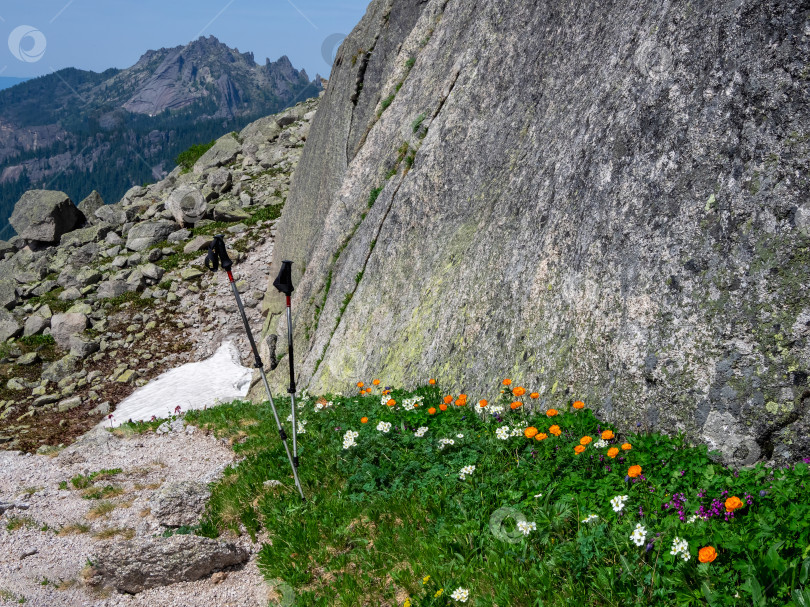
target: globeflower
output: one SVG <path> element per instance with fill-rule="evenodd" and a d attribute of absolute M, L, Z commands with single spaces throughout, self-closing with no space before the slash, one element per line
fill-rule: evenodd
<path fill-rule="evenodd" d="M 538 434 L 538 429 L 534 427 L 529 427 L 524 430 L 524 435 L 527 436 L 525 437 L 530 439 L 534 437 Z"/>
<path fill-rule="evenodd" d="M 717 553 L 714 547 L 710 546 L 707 546 L 700 549 L 698 554 L 698 558 L 701 563 L 710 563 L 714 561 L 717 557 Z"/>
<path fill-rule="evenodd" d="M 559 437 L 561 433 L 561 430 L 559 426 L 555 424 L 556 425 L 552 425 L 549 429 L 549 433 L 554 434 L 554 435 Z"/>
<path fill-rule="evenodd" d="M 363 388 L 364 386 L 364 382 L 360 381 L 356 384 L 358 388 Z"/>
<path fill-rule="evenodd" d="M 428 409 L 428 411 L 429 415 L 433 415 L 436 413 L 436 409 L 433 407 L 432 407 Z"/>
<path fill-rule="evenodd" d="M 431 385 L 435 385 L 436 381 L 435 379 L 431 378 L 428 383 Z"/>
<path fill-rule="evenodd" d="M 548 417 L 552 417 L 558 415 L 558 411 L 557 410 L 552 408 L 552 409 L 547 410 L 546 414 Z"/>
<path fill-rule="evenodd" d="M 393 407 L 396 405 L 396 401 L 393 399 L 389 399 L 386 404 L 387 404 L 388 407 Z"/>
<path fill-rule="evenodd" d="M 538 399 L 540 396 L 541 395 L 537 392 L 533 392 L 528 396 L 533 399 Z"/>
<path fill-rule="evenodd" d="M 441 405 L 440 403 L 439 409 L 442 411 L 446 411 L 448 408 L 446 404 L 442 403 Z"/>
<path fill-rule="evenodd" d="M 544 433 L 538 433 L 535 437 L 536 440 L 541 441 L 546 439 L 547 437 L 548 439 L 548 435 Z"/>
<path fill-rule="evenodd" d="M 580 444 L 584 446 L 592 442 L 592 437 L 588 436 L 585 436 L 580 439 Z"/>
<path fill-rule="evenodd" d="M 519 386 L 512 389 L 512 393 L 513 393 L 515 397 L 520 397 L 524 395 L 526 391 L 525 388 Z"/>
<path fill-rule="evenodd" d="M 512 381 L 510 381 L 512 380 L 507 378 L 502 381 L 502 385 L 507 386 L 511 385 Z"/>
<path fill-rule="evenodd" d="M 519 408 L 523 406 L 523 403 L 519 401 L 515 401 L 510 404 L 510 408 L 513 410 L 517 410 Z"/>
<path fill-rule="evenodd" d="M 615 435 L 614 434 L 612 430 L 606 430 L 601 433 L 601 438 L 606 441 L 609 440 L 613 439 Z"/>
<path fill-rule="evenodd" d="M 573 408 L 576 409 L 581 409 L 585 407 L 585 406 L 584 402 L 580 401 L 575 401 L 572 405 Z"/>
<path fill-rule="evenodd" d="M 613 458 L 615 458 L 618 454 L 620 449 L 613 447 L 609 449 L 608 449 L 607 453 L 608 457 Z"/>
<path fill-rule="evenodd" d="M 587 448 L 583 445 L 577 445 L 574 449 L 575 453 L 578 454 L 582 453 Z"/>
<path fill-rule="evenodd" d="M 632 465 L 628 470 L 627 475 L 631 478 L 635 478 L 641 475 L 642 470 L 641 466 L 637 465 Z"/>
<path fill-rule="evenodd" d="M 737 496 L 733 496 L 728 498 L 725 502 L 725 507 L 727 512 L 731 512 L 735 510 L 744 506 L 744 504 Z"/>
<path fill-rule="evenodd" d="M 484 399 L 483 399 L 479 401 L 479 407 L 482 408 L 486 408 L 488 405 L 488 401 Z"/>
<path fill-rule="evenodd" d="M 632 445 L 629 443 L 625 443 L 621 445 L 622 450 L 623 450 L 627 451 L 632 449 Z"/>
<path fill-rule="evenodd" d="M 362 417 L 360 421 L 361 421 L 362 424 L 364 424 L 368 423 L 369 420 L 368 417 Z"/>
<path fill-rule="evenodd" d="M 372 382 L 372 383 L 374 386 L 378 386 L 380 384 L 380 380 L 378 379 L 374 379 Z"/>

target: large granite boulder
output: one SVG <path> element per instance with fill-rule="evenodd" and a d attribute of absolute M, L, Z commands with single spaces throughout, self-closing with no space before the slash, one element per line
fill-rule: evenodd
<path fill-rule="evenodd" d="M 105 205 L 97 209 L 94 214 L 97 219 L 106 223 L 117 226 L 125 224 L 133 220 L 136 214 L 136 210 L 130 207 L 126 208 L 120 203 Z"/>
<path fill-rule="evenodd" d="M 21 334 L 23 330 L 23 328 L 16 319 L 13 314 L 9 312 L 4 308 L 0 308 L 0 343 L 4 342 L 11 337 L 15 337 Z"/>
<path fill-rule="evenodd" d="M 220 167 L 233 162 L 241 151 L 241 145 L 233 135 L 229 133 L 217 140 L 213 147 L 206 152 L 194 165 L 193 170 L 195 174 L 201 174 L 212 168 Z"/>
<path fill-rule="evenodd" d="M 30 190 L 25 192 L 15 206 L 9 221 L 19 236 L 26 241 L 33 241 L 45 243 L 53 243 L 58 242 L 61 236 L 79 226 L 85 221 L 84 216 L 65 193 L 59 191 L 41 190 Z"/>
<path fill-rule="evenodd" d="M 15 282 L 11 276 L 0 276 L 0 307 L 10 309 L 16 305 L 17 301 L 17 289 L 16 280 Z"/>
<path fill-rule="evenodd" d="M 152 514 L 162 525 L 170 527 L 190 526 L 198 523 L 210 495 L 210 490 L 206 484 L 195 481 L 166 483 L 153 495 L 150 505 Z"/>
<path fill-rule="evenodd" d="M 165 241 L 170 234 L 180 229 L 179 225 L 173 221 L 159 220 L 139 223 L 132 227 L 128 232 L 126 246 L 129 250 L 136 251 L 142 251 L 161 242 Z"/>
<path fill-rule="evenodd" d="M 64 314 L 56 314 L 51 317 L 51 334 L 56 342 L 59 346 L 66 349 L 70 347 L 70 337 L 80 333 L 86 329 L 88 325 L 88 319 L 84 314 L 76 313 L 66 313 Z"/>
<path fill-rule="evenodd" d="M 171 213 L 178 225 L 193 225 L 205 217 L 207 208 L 204 197 L 198 188 L 190 185 L 186 185 L 178 188 L 171 193 L 166 203 L 166 207 Z"/>
<path fill-rule="evenodd" d="M 92 224 L 96 223 L 98 219 L 95 214 L 97 210 L 105 205 L 104 201 L 100 194 L 94 189 L 89 195 L 77 205 L 79 210 L 81 211 L 88 222 Z"/>
<path fill-rule="evenodd" d="M 122 593 L 135 594 L 148 589 L 177 583 L 197 580 L 219 570 L 246 562 L 250 556 L 247 550 L 232 543 L 221 542 L 213 539 L 189 535 L 175 535 L 170 537 L 137 538 L 126 541 L 109 543 L 101 546 L 92 560 L 93 568 L 87 579 L 90 585 L 113 588 Z"/>

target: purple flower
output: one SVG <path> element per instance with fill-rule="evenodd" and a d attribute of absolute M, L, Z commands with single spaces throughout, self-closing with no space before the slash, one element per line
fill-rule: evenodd
<path fill-rule="evenodd" d="M 762 497 L 766 496 L 768 493 L 765 489 L 759 491 L 759 495 Z"/>

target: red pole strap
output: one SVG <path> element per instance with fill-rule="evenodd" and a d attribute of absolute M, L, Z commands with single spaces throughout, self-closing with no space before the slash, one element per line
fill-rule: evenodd
<path fill-rule="evenodd" d="M 286 305 L 288 308 L 291 307 L 291 296 L 287 295 L 286 298 Z"/>
<path fill-rule="evenodd" d="M 227 271 L 227 275 L 228 277 L 230 282 L 232 283 L 234 282 L 234 278 L 231 271 L 229 270 Z"/>

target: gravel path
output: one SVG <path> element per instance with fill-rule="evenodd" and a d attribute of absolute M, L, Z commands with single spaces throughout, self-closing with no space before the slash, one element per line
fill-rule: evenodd
<path fill-rule="evenodd" d="M 244 567 L 196 581 L 149 590 L 135 596 L 98 594 L 86 588 L 81 581 L 81 572 L 99 544 L 110 541 L 124 541 L 120 535 L 111 539 L 99 539 L 99 535 L 117 529 L 134 536 L 152 536 L 163 532 L 149 510 L 149 499 L 162 483 L 190 480 L 213 481 L 235 458 L 228 446 L 198 430 L 191 434 L 174 432 L 161 436 L 153 434 L 118 438 L 103 430 L 95 430 L 56 457 L 0 452 L 0 502 L 12 502 L 18 505 L 0 516 L 0 605 L 18 605 L 23 597 L 26 605 L 46 607 L 107 606 L 251 606 L 268 604 L 268 588 L 254 562 L 261 544 L 251 544 L 247 537 L 228 538 L 247 547 L 253 555 Z M 91 510 L 102 501 L 82 498 L 81 491 L 59 489 L 60 483 L 77 475 L 121 467 L 121 473 L 95 483 L 96 488 L 111 485 L 122 488 L 123 493 L 105 500 L 115 505 L 115 510 L 96 518 Z"/>

